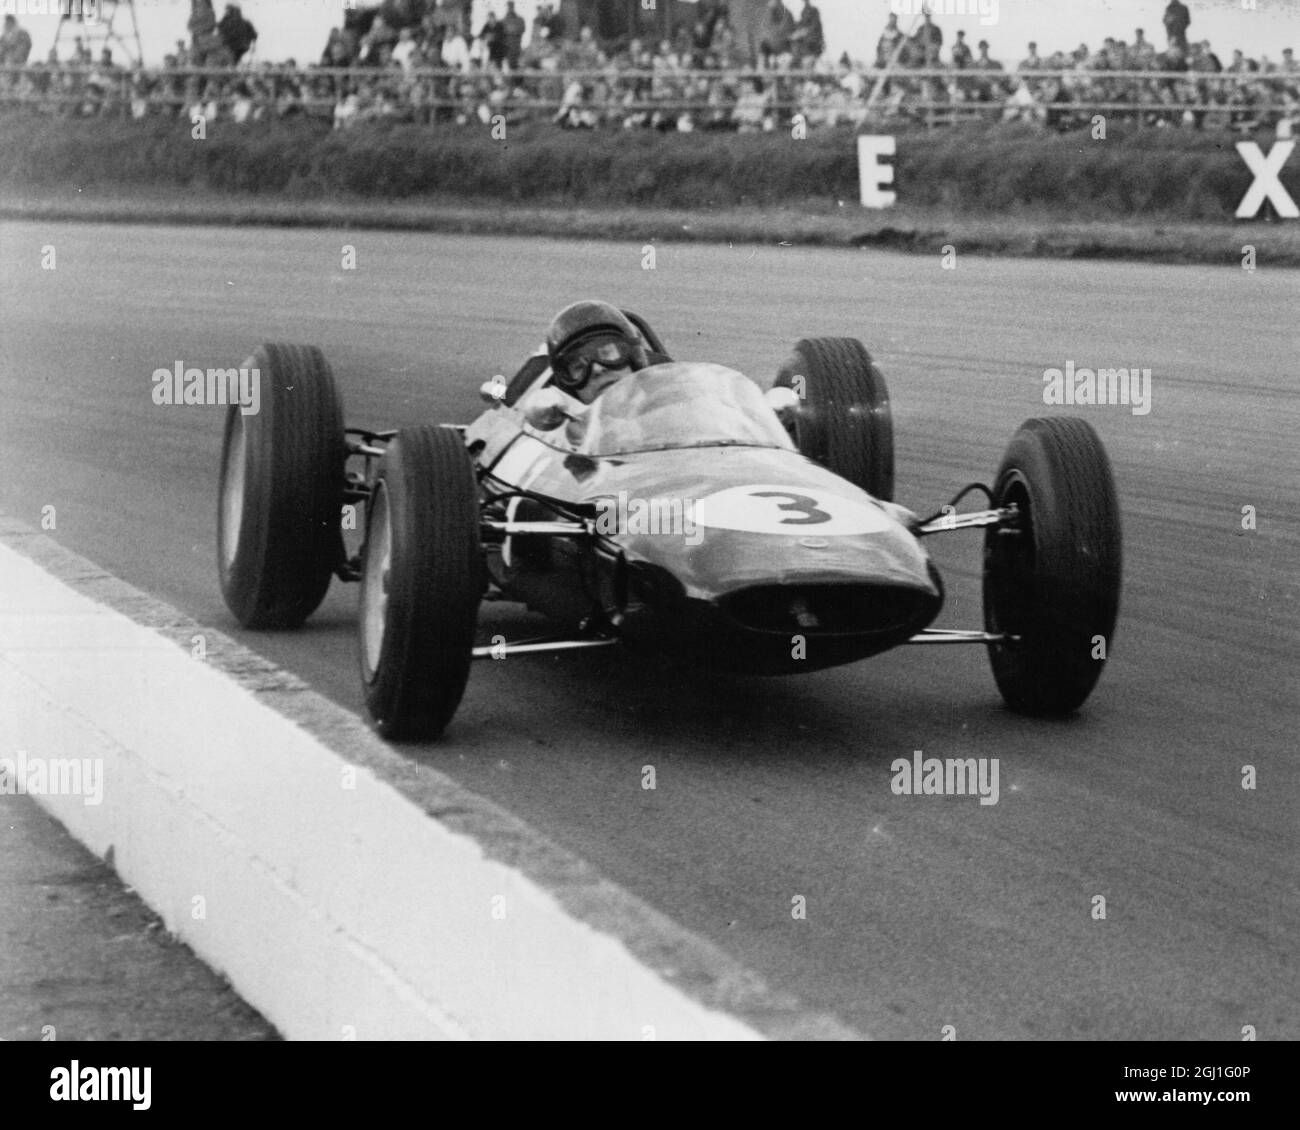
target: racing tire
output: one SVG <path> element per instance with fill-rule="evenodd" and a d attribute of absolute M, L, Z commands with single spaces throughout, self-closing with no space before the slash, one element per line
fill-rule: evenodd
<path fill-rule="evenodd" d="M 379 734 L 392 741 L 437 738 L 458 708 L 468 679 L 479 604 L 484 588 L 477 488 L 471 460 L 457 431 L 430 425 L 399 432 L 380 461 L 367 511 L 359 616 L 360 665 L 367 706 Z"/>
<path fill-rule="evenodd" d="M 801 400 L 788 425 L 799 452 L 882 501 L 894 501 L 894 447 L 891 409 L 885 379 L 860 341 L 848 338 L 817 338 L 800 340 L 791 356 L 781 367 L 773 387 L 791 388 Z"/>
<path fill-rule="evenodd" d="M 1020 517 L 1013 528 L 988 527 L 984 541 L 983 600 L 986 632 L 1019 636 L 1018 642 L 987 645 L 994 677 L 1004 701 L 1014 711 L 1035 715 L 1068 715 L 1082 705 L 1096 684 L 1111 648 L 1118 613 L 1122 570 L 1121 524 L 1114 477 L 1105 449 L 1093 428 L 1080 419 L 1055 417 L 1027 420 L 1013 436 L 998 471 L 993 492 L 995 507 L 1017 506 Z"/>
<path fill-rule="evenodd" d="M 223 439 L 217 526 L 219 579 L 225 603 L 241 625 L 251 629 L 285 629 L 300 626 L 322 602 L 342 553 L 341 510 L 346 455 L 342 410 L 329 365 L 317 347 L 267 343 L 246 364 L 259 373 L 260 401 L 257 413 L 245 415 L 237 404 L 228 408 Z"/>

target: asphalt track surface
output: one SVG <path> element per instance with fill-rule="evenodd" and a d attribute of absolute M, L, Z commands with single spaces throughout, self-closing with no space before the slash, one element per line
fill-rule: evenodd
<path fill-rule="evenodd" d="M 58 541 L 294 671 L 344 706 L 360 712 L 353 587 L 338 585 L 306 629 L 285 635 L 238 632 L 219 597 L 213 533 L 222 409 L 154 406 L 150 376 L 157 367 L 236 365 L 262 340 L 316 342 L 333 362 L 350 422 L 378 427 L 470 420 L 479 382 L 516 366 L 563 302 L 605 295 L 646 315 L 678 358 L 725 362 L 769 383 L 785 351 L 803 335 L 858 335 L 877 356 L 893 392 L 900 502 L 929 511 L 972 478 L 988 478 L 1019 421 L 1043 413 L 1043 369 L 1065 365 L 1150 367 L 1153 410 L 1141 417 L 1122 405 L 1075 408 L 1098 428 L 1115 463 L 1125 524 L 1125 591 L 1111 663 L 1083 712 L 1068 721 L 1028 721 L 1002 708 L 982 648 L 909 648 L 831 672 L 784 679 L 723 678 L 605 651 L 480 664 L 443 741 L 405 752 L 500 802 L 643 898 L 808 1002 L 879 1038 L 938 1039 L 949 1024 L 959 1038 L 1239 1039 L 1246 1024 L 1262 1039 L 1300 1038 L 1297 711 L 1299 400 L 1295 392 L 1300 272 L 958 259 L 817 250 L 661 244 L 651 272 L 639 245 L 369 233 L 10 224 L 0 227 L 0 510 L 38 526 L 43 505 L 56 506 Z M 890 762 L 920 749 L 926 756 L 999 758 L 1001 798 L 893 796 Z M 933 543 L 950 595 L 941 625 L 979 627 L 980 534 L 956 533 Z M 530 633 L 537 625 L 514 605 L 485 611 L 482 636 Z M 341 270 L 342 245 L 356 246 L 357 270 Z M 1242 506 L 1256 507 L 1257 530 L 1242 530 Z M 55 247 L 56 270 L 41 269 L 43 246 Z M 657 789 L 640 788 L 647 764 L 656 766 Z M 795 895 L 806 898 L 806 920 L 791 917 Z M 1245 765 L 1255 766 L 1257 788 L 1241 787 Z"/>
<path fill-rule="evenodd" d="M 32 797 L 4 796 L 0 824 L 0 1016 L 0 1039 L 8 1041 L 252 1040 L 277 1038 L 274 1030 L 184 944 L 169 936 L 163 924 L 108 866 L 71 837 Z"/>

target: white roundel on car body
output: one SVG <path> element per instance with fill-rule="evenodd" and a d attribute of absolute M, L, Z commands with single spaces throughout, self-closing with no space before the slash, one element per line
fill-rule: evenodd
<path fill-rule="evenodd" d="M 698 500 L 693 509 L 693 520 L 699 526 L 757 533 L 800 537 L 817 536 L 849 536 L 881 532 L 891 528 L 891 521 L 884 512 L 873 504 L 827 493 L 815 488 L 777 484 L 757 484 L 725 489 Z"/>

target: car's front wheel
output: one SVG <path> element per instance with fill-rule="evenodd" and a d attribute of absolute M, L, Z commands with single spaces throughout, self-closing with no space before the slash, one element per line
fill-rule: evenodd
<path fill-rule="evenodd" d="M 455 430 L 433 426 L 399 431 L 380 461 L 367 510 L 367 528 L 363 552 L 360 604 L 360 662 L 367 707 L 381 735 L 392 740 L 432 738 L 440 735 L 459 706 L 467 681 L 484 578 L 476 487 L 471 460 Z"/>
<path fill-rule="evenodd" d="M 1057 417 L 1026 420 L 1009 444 L 994 482 L 994 506 L 1016 508 L 1017 518 L 1011 527 L 991 526 L 986 535 L 984 558 L 984 607 L 986 631 L 1016 637 L 1015 641 L 988 645 L 995 680 L 1008 707 L 1024 713 L 1058 715 L 1074 712 L 1092 692 L 1112 647 L 1121 587 L 1121 528 L 1116 488 L 1110 463 L 1100 439 L 1090 425 L 1078 419 Z"/>

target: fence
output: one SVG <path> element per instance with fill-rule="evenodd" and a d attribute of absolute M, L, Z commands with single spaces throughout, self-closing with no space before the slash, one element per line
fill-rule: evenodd
<path fill-rule="evenodd" d="M 1096 113 L 1145 126 L 1175 125 L 1248 131 L 1295 121 L 1300 115 L 1300 75 L 1294 72 L 1236 73 L 1050 70 L 1014 72 L 951 69 L 841 70 L 833 73 L 759 70 L 634 70 L 608 67 L 600 71 L 380 70 L 374 68 L 202 67 L 124 69 L 89 65 L 33 64 L 0 67 L 0 107 L 71 116 L 168 116 L 242 121 L 296 117 L 347 126 L 373 119 L 442 123 L 551 121 L 571 127 L 648 126 L 669 129 L 772 130 L 795 123 L 814 128 L 843 124 L 910 122 L 935 127 L 970 121 L 1022 120 L 1060 129 L 1087 124 Z"/>

